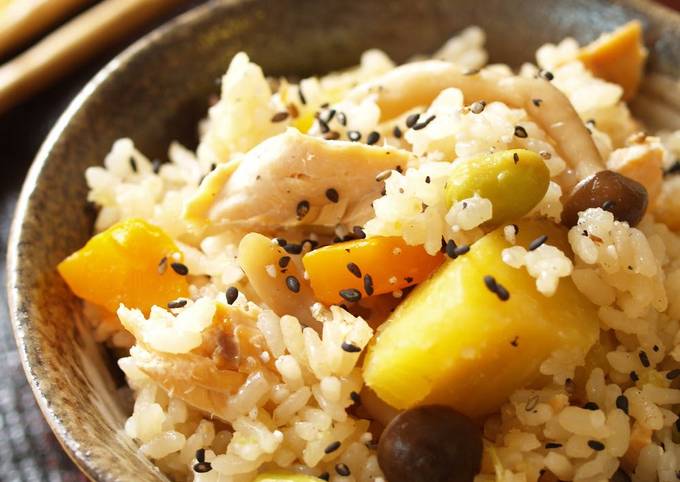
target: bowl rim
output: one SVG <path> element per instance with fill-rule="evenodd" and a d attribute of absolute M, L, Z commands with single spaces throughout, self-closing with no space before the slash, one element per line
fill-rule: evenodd
<path fill-rule="evenodd" d="M 117 54 L 88 81 L 69 103 L 67 107 L 54 124 L 37 152 L 26 175 L 14 210 L 8 238 L 6 258 L 6 290 L 10 322 L 22 368 L 41 413 L 63 450 L 80 471 L 91 481 L 96 482 L 109 479 L 107 475 L 97 464 L 92 464 L 77 442 L 71 435 L 55 418 L 49 406 L 49 402 L 41 390 L 28 359 L 26 342 L 27 334 L 21 324 L 18 302 L 21 295 L 18 288 L 18 268 L 20 264 L 18 253 L 18 243 L 22 236 L 24 224 L 31 197 L 35 190 L 44 166 L 48 162 L 52 150 L 73 118 L 99 86 L 105 82 L 129 60 L 142 51 L 152 48 L 164 38 L 175 30 L 199 22 L 218 6 L 227 10 L 241 4 L 253 2 L 258 0 L 209 0 L 169 20 L 145 34 Z M 631 8 L 647 18 L 659 19 L 663 17 L 669 17 L 680 25 L 680 13 L 652 0 L 611 0 L 612 4 Z"/>

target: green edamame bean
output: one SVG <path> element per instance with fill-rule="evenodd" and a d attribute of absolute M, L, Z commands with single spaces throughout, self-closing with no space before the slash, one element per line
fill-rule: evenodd
<path fill-rule="evenodd" d="M 547 191 L 550 179 L 549 171 L 544 161 L 539 154 L 525 149 L 512 149 L 474 158 L 455 161 L 452 174 L 447 182 L 446 189 L 447 202 L 451 205 L 457 201 L 477 195 L 490 200 L 493 206 L 493 216 L 490 224 L 497 225 L 524 216 L 540 202 Z"/>

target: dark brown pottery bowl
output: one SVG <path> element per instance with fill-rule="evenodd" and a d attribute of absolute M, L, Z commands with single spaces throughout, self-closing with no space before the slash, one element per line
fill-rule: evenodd
<path fill-rule="evenodd" d="M 215 81 L 223 73 L 232 55 L 243 49 L 271 75 L 307 75 L 353 65 L 365 48 L 381 47 L 399 62 L 416 53 L 431 52 L 456 31 L 473 23 L 485 28 L 492 60 L 517 64 L 530 59 L 540 44 L 570 36 L 584 42 L 631 19 L 642 19 L 650 52 L 649 70 L 680 78 L 680 17 L 670 11 L 640 0 L 609 2 L 602 0 L 486 0 L 478 1 L 430 0 L 261 0 L 231 1 L 215 1 L 186 14 L 142 39 L 115 59 L 92 80 L 61 117 L 41 149 L 24 184 L 13 227 L 8 254 L 8 292 L 16 339 L 24 368 L 43 413 L 67 452 L 89 477 L 98 481 L 149 481 L 166 479 L 143 457 L 137 454 L 134 443 L 120 432 L 128 410 L 118 390 L 121 380 L 109 355 L 95 343 L 79 314 L 79 304 L 55 272 L 56 263 L 83 245 L 92 232 L 93 214 L 87 207 L 83 170 L 101 162 L 116 137 L 129 136 L 149 155 L 161 158 L 172 138 L 195 144 L 195 124 L 206 111 L 208 96 L 216 90 Z"/>

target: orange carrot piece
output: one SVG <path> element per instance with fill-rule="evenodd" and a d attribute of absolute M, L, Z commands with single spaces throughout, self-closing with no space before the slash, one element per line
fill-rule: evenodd
<path fill-rule="evenodd" d="M 303 263 L 315 295 L 319 300 L 327 304 L 335 304 L 347 301 L 346 297 L 341 296 L 340 292 L 344 290 L 357 290 L 362 297 L 387 293 L 414 285 L 426 279 L 444 261 L 444 257 L 440 252 L 433 256 L 429 255 L 422 246 L 408 246 L 401 237 L 373 237 L 365 239 L 349 241 L 328 246 L 307 253 L 303 258 Z"/>
<path fill-rule="evenodd" d="M 59 264 L 57 269 L 72 291 L 81 298 L 115 312 L 121 303 L 131 308 L 137 308 L 148 314 L 152 305 L 164 306 L 173 299 L 188 296 L 188 284 L 185 278 L 172 268 L 172 263 L 181 263 L 182 257 L 180 250 L 173 241 L 163 230 L 140 219 L 128 219 L 117 224 L 91 238 L 84 247 L 67 258 Z"/>

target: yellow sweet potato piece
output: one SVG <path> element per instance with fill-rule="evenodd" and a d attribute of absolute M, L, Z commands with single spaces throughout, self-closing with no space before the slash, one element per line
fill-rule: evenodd
<path fill-rule="evenodd" d="M 641 25 L 639 21 L 631 21 L 613 32 L 604 35 L 595 41 L 581 49 L 577 58 L 596 76 L 619 85 L 624 89 L 623 100 L 630 100 L 636 93 L 642 78 L 644 62 L 647 56 L 647 51 L 644 46 L 643 42 Z"/>
<path fill-rule="evenodd" d="M 74 293 L 81 298 L 115 312 L 121 303 L 131 308 L 137 308 L 148 314 L 152 305 L 164 306 L 173 299 L 188 296 L 188 285 L 184 277 L 171 270 L 171 263 L 182 260 L 181 253 L 173 241 L 163 230 L 140 219 L 128 219 L 117 224 L 91 238 L 84 247 L 67 258 L 58 265 L 58 271 Z M 165 258 L 164 266 L 159 267 L 159 263 Z"/>
<path fill-rule="evenodd" d="M 586 352 L 597 340 L 599 329 L 597 313 L 594 307 L 576 288 L 570 278 L 562 278 L 555 294 L 549 298 L 537 292 L 534 279 L 529 276 L 525 268 L 515 269 L 505 264 L 501 258 L 502 250 L 510 246 L 503 236 L 502 229 L 497 229 L 473 244 L 469 253 L 444 263 L 432 277 L 417 287 L 389 318 L 369 348 L 363 368 L 365 382 L 382 400 L 399 409 L 406 409 L 420 403 L 440 403 L 448 405 L 471 417 L 487 414 L 497 409 L 513 391 L 536 380 L 539 374 L 539 367 L 556 349 L 565 348 Z M 540 235 L 548 234 L 549 243 L 566 250 L 566 231 L 547 221 L 526 221 L 519 224 L 518 244 L 525 246 Z M 485 275 L 492 275 L 509 293 L 509 299 L 503 301 L 484 284 Z"/>

